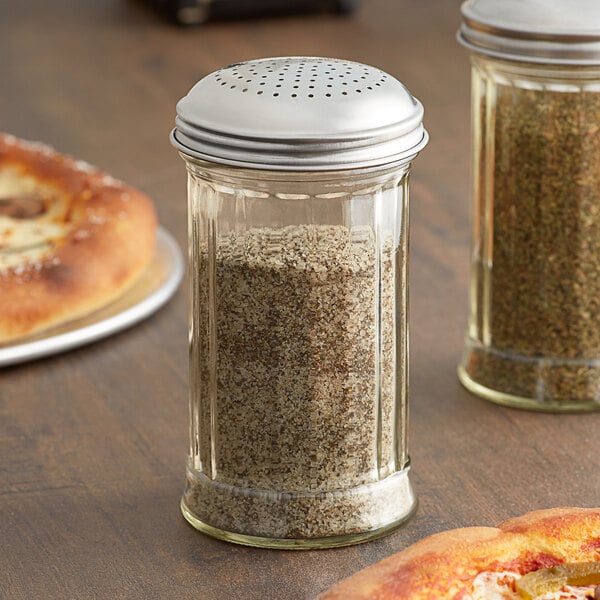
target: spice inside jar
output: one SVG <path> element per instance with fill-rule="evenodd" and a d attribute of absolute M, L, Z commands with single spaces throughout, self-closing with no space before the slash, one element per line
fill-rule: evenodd
<path fill-rule="evenodd" d="M 482 285 L 487 278 L 489 287 L 489 315 L 481 315 L 494 351 L 474 347 L 466 366 L 469 376 L 481 384 L 515 396 L 537 397 L 568 403 L 594 402 L 600 391 L 600 370 L 597 364 L 600 348 L 600 91 L 586 91 L 584 85 L 549 84 L 527 87 L 506 82 L 496 86 L 494 124 L 482 124 L 482 131 L 492 126 L 491 136 L 494 140 L 493 185 L 493 257 L 488 263 L 482 255 L 478 267 Z M 488 157 L 481 152 L 479 172 L 484 174 Z M 480 117 L 488 118 L 484 99 Z M 478 305 L 486 310 L 482 297 Z"/>

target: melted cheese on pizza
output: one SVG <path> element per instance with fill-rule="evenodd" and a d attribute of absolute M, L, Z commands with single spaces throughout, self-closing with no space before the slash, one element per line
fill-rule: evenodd
<path fill-rule="evenodd" d="M 471 593 L 464 596 L 463 600 L 520 600 L 520 596 L 516 589 L 516 581 L 522 576 L 517 573 L 506 571 L 501 572 L 481 572 L 473 581 Z M 595 585 L 578 587 L 566 585 L 559 591 L 537 596 L 535 600 L 589 600 L 594 598 Z"/>
<path fill-rule="evenodd" d="M 12 167 L 2 167 L 0 171 L 0 272 L 10 269 L 23 268 L 26 264 L 36 265 L 49 256 L 60 240 L 65 238 L 72 228 L 69 217 L 69 204 L 57 189 L 44 184 Z"/>

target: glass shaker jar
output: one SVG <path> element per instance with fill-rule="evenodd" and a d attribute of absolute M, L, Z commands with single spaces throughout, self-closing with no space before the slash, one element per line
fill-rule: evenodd
<path fill-rule="evenodd" d="M 400 82 L 376 68 L 341 60 L 293 57 L 258 60 L 232 65 L 206 76 L 179 102 L 172 141 L 183 157 L 188 171 L 190 304 L 190 455 L 181 511 L 195 528 L 216 537 L 247 545 L 286 548 L 330 547 L 355 543 L 384 534 L 408 518 L 415 508 L 407 445 L 408 362 L 407 347 L 408 174 L 411 162 L 428 140 L 422 125 L 423 109 Z"/>
<path fill-rule="evenodd" d="M 542 4 L 536 0 L 470 0 L 462 4 L 463 23 L 458 40 L 471 51 L 472 75 L 473 186 L 474 204 L 469 326 L 465 353 L 458 372 L 462 382 L 471 392 L 498 403 L 537 410 L 576 411 L 600 409 L 600 2 L 596 0 L 547 0 Z"/>

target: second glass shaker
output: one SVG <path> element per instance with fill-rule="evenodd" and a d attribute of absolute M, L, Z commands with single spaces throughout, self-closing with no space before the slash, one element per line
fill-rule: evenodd
<path fill-rule="evenodd" d="M 596 0 L 499 0 L 470 0 L 462 5 L 463 21 L 459 39 L 470 51 L 472 67 L 473 190 L 474 199 L 470 318 L 465 354 L 459 369 L 460 380 L 472 392 L 501 404 L 538 410 L 571 411 L 600 410 L 600 2 Z"/>

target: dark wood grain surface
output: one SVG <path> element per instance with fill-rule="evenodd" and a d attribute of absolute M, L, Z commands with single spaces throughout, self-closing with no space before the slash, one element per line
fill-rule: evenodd
<path fill-rule="evenodd" d="M 453 38 L 460 19 L 458 0 L 366 0 L 351 19 L 322 15 L 207 25 L 201 29 L 181 30 L 164 22 L 144 3 L 122 0 L 0 1 L 0 130 L 42 141 L 103 168 L 147 192 L 156 203 L 161 223 L 186 247 L 185 168 L 168 141 L 176 102 L 201 76 L 228 63 L 255 57 L 301 54 L 341 57 L 377 65 L 402 80 L 424 104 L 431 142 L 414 165 L 412 181 L 411 336 L 411 452 L 420 504 L 416 517 L 397 532 L 381 540 L 338 550 L 293 552 L 250 549 L 210 539 L 188 526 L 178 511 L 187 451 L 187 372 L 186 295 L 183 287 L 166 307 L 144 323 L 93 345 L 35 362 L 0 370 L 0 597 L 10 599 L 56 598 L 309 599 L 336 581 L 428 535 L 447 528 L 477 524 L 488 525 L 529 510 L 560 505 L 600 506 L 600 415 L 546 415 L 501 408 L 471 396 L 459 386 L 455 373 L 466 325 L 469 242 L 469 60 Z"/>

